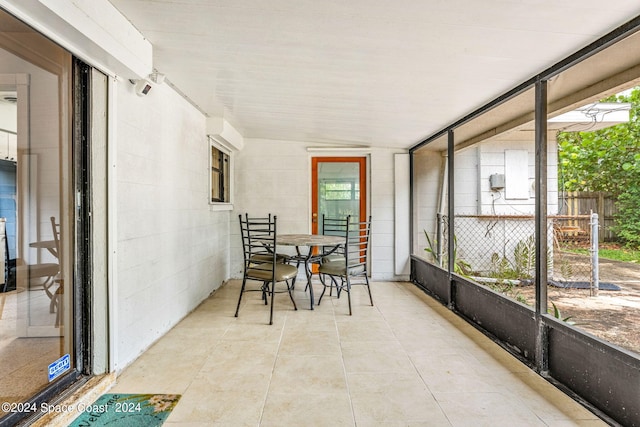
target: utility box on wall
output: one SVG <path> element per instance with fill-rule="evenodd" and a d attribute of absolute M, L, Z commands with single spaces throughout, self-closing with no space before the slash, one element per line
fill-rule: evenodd
<path fill-rule="evenodd" d="M 498 173 L 490 175 L 489 179 L 490 183 L 490 189 L 493 191 L 502 190 L 505 186 L 505 175 L 503 174 L 496 174 Z"/>

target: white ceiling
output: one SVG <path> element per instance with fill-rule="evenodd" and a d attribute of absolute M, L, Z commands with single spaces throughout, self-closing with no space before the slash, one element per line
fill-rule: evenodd
<path fill-rule="evenodd" d="M 154 67 L 207 115 L 224 117 L 247 138 L 261 138 L 347 145 L 360 145 L 408 148 L 640 14 L 640 2 L 627 0 L 409 0 L 405 1 L 371 0 L 110 0 L 152 44 Z"/>

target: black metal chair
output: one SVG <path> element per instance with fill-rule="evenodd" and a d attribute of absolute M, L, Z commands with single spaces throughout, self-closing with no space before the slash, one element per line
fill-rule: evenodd
<path fill-rule="evenodd" d="M 322 234 L 325 235 L 340 236 L 344 237 L 347 230 L 347 224 L 350 222 L 351 216 L 347 216 L 340 218 L 327 217 L 324 213 L 322 216 Z M 342 248 L 328 247 L 321 247 L 319 256 L 313 260 L 313 264 L 315 264 L 319 267 L 323 263 L 340 260 L 344 258 L 344 252 Z M 329 291 L 329 295 L 332 297 L 333 287 L 337 285 L 335 278 L 331 277 L 331 282 Z M 321 297 L 317 304 L 320 305 Z"/>
<path fill-rule="evenodd" d="M 371 305 L 373 306 L 373 301 L 369 283 L 367 266 L 368 262 L 369 246 L 371 226 L 371 216 L 367 221 L 361 222 L 350 222 L 350 217 L 348 217 L 346 230 L 344 231 L 345 239 L 345 244 L 343 248 L 339 249 L 342 257 L 328 259 L 319 266 L 319 274 L 321 282 L 324 288 L 318 302 L 319 305 L 327 287 L 336 285 L 338 298 L 343 290 L 347 292 L 349 309 L 349 314 L 352 315 L 351 291 L 351 287 L 355 285 L 364 285 L 367 289 Z M 329 285 L 325 282 L 328 275 L 332 281 Z"/>
<path fill-rule="evenodd" d="M 265 304 L 268 305 L 268 297 L 271 296 L 269 325 L 273 323 L 274 294 L 278 292 L 288 292 L 295 310 L 297 309 L 292 292 L 293 286 L 290 282 L 297 276 L 298 271 L 295 266 L 284 263 L 285 257 L 276 253 L 276 216 L 271 216 L 259 218 L 250 218 L 246 213 L 245 216 L 239 215 L 239 219 L 243 246 L 244 268 L 243 279 L 235 316 L 238 317 L 243 294 L 248 291 L 260 291 Z M 262 282 L 260 289 L 247 289 L 247 283 L 250 280 Z M 285 282 L 286 288 L 280 291 L 276 291 L 276 284 Z"/>

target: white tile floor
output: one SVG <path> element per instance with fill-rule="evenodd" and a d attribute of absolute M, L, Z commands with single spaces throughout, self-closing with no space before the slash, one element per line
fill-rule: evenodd
<path fill-rule="evenodd" d="M 301 288 L 294 291 L 299 310 L 295 312 L 286 294 L 277 294 L 273 326 L 268 325 L 268 308 L 262 304 L 259 293 L 246 293 L 238 318 L 233 317 L 240 285 L 240 281 L 230 281 L 123 372 L 110 392 L 127 393 L 166 393 L 183 395 L 165 426 L 524 426 L 604 426 L 604 422 L 552 386 L 461 319 L 408 283 L 378 282 L 372 284 L 375 307 L 369 306 L 365 288 L 359 287 L 353 290 L 354 315 L 349 317 L 345 298 L 325 297 L 319 307 L 309 311 L 308 299 Z"/>

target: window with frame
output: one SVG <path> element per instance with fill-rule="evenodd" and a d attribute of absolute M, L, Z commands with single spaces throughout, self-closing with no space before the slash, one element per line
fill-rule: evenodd
<path fill-rule="evenodd" d="M 321 184 L 321 191 L 324 192 L 324 199 L 327 200 L 337 201 L 344 200 L 359 200 L 360 198 L 359 183 L 352 180 L 346 181 L 342 180 L 338 181 L 334 180 L 324 180 Z"/>
<path fill-rule="evenodd" d="M 210 174 L 211 178 L 210 185 L 210 203 L 230 203 L 231 199 L 230 198 L 230 157 L 229 153 L 225 151 L 211 140 L 210 149 Z"/>

